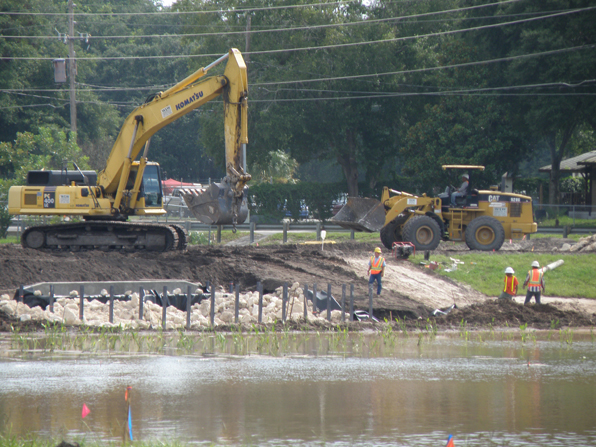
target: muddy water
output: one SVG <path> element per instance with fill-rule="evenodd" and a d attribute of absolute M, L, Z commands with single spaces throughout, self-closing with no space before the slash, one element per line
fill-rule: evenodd
<path fill-rule="evenodd" d="M 581 446 L 596 445 L 596 342 L 576 336 L 572 342 L 503 340 L 467 341 L 461 337 L 424 339 L 412 337 L 385 342 L 381 336 L 351 335 L 351 345 L 337 345 L 321 336 L 310 336 L 310 342 L 272 355 L 232 355 L 196 348 L 194 353 L 173 352 L 169 355 L 65 352 L 12 354 L 0 357 L 0 434 L 24 435 L 32 433 L 45 437 L 105 441 L 122 439 L 126 412 L 124 389 L 132 385 L 132 423 L 134 440 L 236 445 L 368 446 L 372 445 L 443 446 L 449 433 L 454 434 L 457 446 Z M 83 420 L 80 413 L 84 402 L 92 412 Z"/>

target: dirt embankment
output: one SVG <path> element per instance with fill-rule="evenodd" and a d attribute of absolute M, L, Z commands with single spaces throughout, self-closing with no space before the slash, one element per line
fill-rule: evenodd
<path fill-rule="evenodd" d="M 27 285 L 42 282 L 77 281 L 113 281 L 154 279 L 179 279 L 204 283 L 208 281 L 228 288 L 230 281 L 240 285 L 241 290 L 255 290 L 258 280 L 263 283 L 265 293 L 271 292 L 285 282 L 306 284 L 311 288 L 316 282 L 318 290 L 326 291 L 330 283 L 334 297 L 341 299 L 342 285 L 346 285 L 348 298 L 350 285 L 354 285 L 354 299 L 357 308 L 368 310 L 367 262 L 374 245 L 359 243 L 325 245 L 324 251 L 319 245 L 233 246 L 191 246 L 186 252 L 150 253 L 90 252 L 62 252 L 29 250 L 17 245 L 0 245 L 0 294 L 7 293 L 12 296 L 21 284 Z M 382 295 L 373 299 L 375 317 L 386 318 L 405 317 L 409 320 L 431 317 L 434 309 L 447 307 L 455 303 L 459 307 L 446 317 L 437 318 L 439 325 L 458 325 L 464 316 L 469 325 L 526 322 L 542 327 L 550 325 L 551 320 L 558 320 L 561 325 L 592 325 L 593 312 L 583 312 L 577 307 L 563 311 L 552 305 L 523 307 L 515 303 L 507 306 L 501 306 L 477 291 L 406 262 L 397 260 L 387 255 L 388 263 Z M 527 244 L 536 251 L 552 251 L 552 247 L 540 239 L 518 243 Z M 458 251 L 461 247 L 442 244 L 441 250 Z M 517 251 L 532 251 L 532 248 L 518 246 Z"/>

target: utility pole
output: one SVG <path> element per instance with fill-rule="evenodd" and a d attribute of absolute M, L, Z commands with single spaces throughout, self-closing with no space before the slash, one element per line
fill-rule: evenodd
<path fill-rule="evenodd" d="M 74 40 L 74 5 L 73 0 L 68 0 L 69 24 L 69 37 L 68 41 L 69 53 L 69 80 L 70 102 L 70 116 L 71 132 L 77 133 L 76 93 L 75 88 L 76 64 L 74 46 L 73 38 Z"/>

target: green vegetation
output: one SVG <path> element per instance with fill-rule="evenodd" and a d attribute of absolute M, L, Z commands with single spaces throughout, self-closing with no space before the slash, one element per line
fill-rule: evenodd
<path fill-rule="evenodd" d="M 188 241 L 189 245 L 209 245 L 209 232 L 203 231 L 199 232 L 195 231 L 191 231 L 188 237 Z M 232 241 L 248 235 L 251 233 L 247 232 L 237 231 L 235 234 L 232 230 L 222 230 L 221 235 L 221 244 L 225 244 Z M 215 228 L 211 233 L 211 245 L 217 244 L 216 240 L 217 236 L 217 231 Z"/>
<path fill-rule="evenodd" d="M 435 270 L 437 274 L 448 277 L 469 285 L 475 289 L 490 296 L 498 296 L 502 290 L 505 268 L 509 266 L 513 268 L 520 283 L 518 295 L 526 294 L 521 287 L 524 281 L 532 261 L 539 260 L 541 267 L 563 258 L 565 263 L 561 266 L 545 273 L 546 296 L 596 298 L 596 255 L 570 255 L 535 253 L 513 253 L 501 252 L 499 253 L 477 253 L 446 255 L 431 255 L 431 261 L 439 262 L 442 268 Z M 457 259 L 465 264 L 458 264 L 455 271 L 448 272 L 444 270 L 451 268 L 453 262 L 451 258 Z M 410 258 L 411 263 L 418 264 L 421 260 L 421 256 Z"/>

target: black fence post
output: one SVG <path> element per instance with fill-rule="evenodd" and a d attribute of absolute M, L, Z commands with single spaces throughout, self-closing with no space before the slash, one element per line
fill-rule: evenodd
<path fill-rule="evenodd" d="M 215 284 L 214 282 L 211 286 L 211 298 L 210 317 L 210 321 L 211 327 L 214 327 L 215 309 Z"/>
<path fill-rule="evenodd" d="M 17 302 L 23 302 L 24 300 L 24 286 L 21 284 L 19 288 L 19 293 L 18 297 Z"/>
<path fill-rule="evenodd" d="M 304 286 L 304 317 L 305 321 L 308 321 L 308 305 L 307 307 L 308 299 L 307 297 L 308 293 L 308 286 L 306 283 Z"/>
<path fill-rule="evenodd" d="M 192 292 L 191 287 L 192 286 L 188 285 L 187 290 L 186 312 L 186 329 L 189 330 L 191 325 L 191 308 Z"/>
<path fill-rule="evenodd" d="M 250 222 L 250 244 L 253 244 L 254 242 L 255 222 Z"/>
<path fill-rule="evenodd" d="M 369 285 L 369 317 L 372 323 L 373 311 L 373 290 L 372 285 Z"/>
<path fill-rule="evenodd" d="M 234 283 L 231 281 L 230 280 L 229 287 L 229 292 L 230 294 L 234 293 Z"/>
<path fill-rule="evenodd" d="M 284 244 L 287 243 L 288 225 L 288 223 L 287 222 L 283 222 L 283 242 Z"/>
<path fill-rule="evenodd" d="M 316 302 L 317 298 L 317 285 L 315 282 L 313 285 L 313 312 L 314 314 L 317 310 L 317 306 Z"/>
<path fill-rule="evenodd" d="M 327 319 L 330 323 L 331 319 L 331 285 L 332 284 L 328 283 L 327 296 Z"/>
<path fill-rule="evenodd" d="M 54 313 L 54 285 L 50 285 L 50 312 L 53 313 Z"/>
<path fill-rule="evenodd" d="M 286 306 L 288 295 L 288 284 L 286 281 L 283 285 L 282 302 L 282 322 L 285 323 L 286 319 Z"/>
<path fill-rule="evenodd" d="M 79 315 L 79 319 L 82 321 L 84 317 L 84 287 L 82 284 L 80 287 L 80 298 Z"/>
<path fill-rule="evenodd" d="M 237 284 L 235 290 L 235 323 L 238 324 L 239 320 L 239 298 L 240 286 L 241 285 Z"/>
<path fill-rule="evenodd" d="M 167 317 L 168 297 L 168 293 L 167 286 L 164 286 L 163 290 L 162 301 L 162 329 L 164 330 L 166 329 Z"/>
<path fill-rule="evenodd" d="M 144 288 L 141 286 L 139 289 L 139 320 L 143 320 L 144 314 Z"/>
<path fill-rule="evenodd" d="M 344 284 L 342 284 L 342 295 L 341 306 L 342 310 L 341 315 L 341 319 L 342 323 L 345 322 L 345 310 L 346 290 L 346 285 Z"/>
<path fill-rule="evenodd" d="M 257 289 L 259 294 L 258 309 L 258 323 L 261 324 L 262 322 L 263 300 L 263 287 L 261 282 L 257 282 Z"/>
<path fill-rule="evenodd" d="M 114 289 L 113 285 L 110 286 L 109 311 L 109 323 L 113 325 L 114 309 Z"/>
<path fill-rule="evenodd" d="M 352 283 L 350 286 L 350 310 L 349 321 L 354 321 L 354 286 Z"/>

